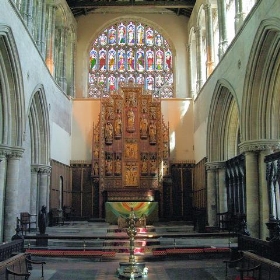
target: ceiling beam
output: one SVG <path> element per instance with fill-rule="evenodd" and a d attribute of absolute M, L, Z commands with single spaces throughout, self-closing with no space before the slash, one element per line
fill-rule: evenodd
<path fill-rule="evenodd" d="M 78 1 L 68 0 L 68 5 L 73 9 L 97 8 L 104 7 L 119 7 L 126 6 L 147 7 L 169 8 L 193 8 L 195 3 L 195 0 L 177 0 L 179 1 L 171 0 L 150 0 L 152 1 L 146 0 L 142 1 L 136 0 L 131 0 L 117 1 L 113 0 L 89 1 L 90 0 L 82 1 Z"/>

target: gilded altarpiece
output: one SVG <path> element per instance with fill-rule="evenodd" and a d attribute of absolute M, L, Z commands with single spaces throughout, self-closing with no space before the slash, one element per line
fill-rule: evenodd
<path fill-rule="evenodd" d="M 123 87 L 116 93 L 101 99 L 100 121 L 94 126 L 93 141 L 92 174 L 95 187 L 99 187 L 99 207 L 100 211 L 99 216 L 104 218 L 104 206 L 105 202 L 137 201 L 159 202 L 159 209 L 162 204 L 162 184 L 164 177 L 169 176 L 169 127 L 164 123 L 161 111 L 161 104 L 160 99 L 153 98 L 151 94 L 144 93 L 142 87 L 131 86 Z"/>

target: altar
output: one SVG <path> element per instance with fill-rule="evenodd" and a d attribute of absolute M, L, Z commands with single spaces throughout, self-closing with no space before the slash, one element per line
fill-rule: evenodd
<path fill-rule="evenodd" d="M 145 224 L 153 224 L 153 223 L 158 221 L 158 202 L 106 202 L 105 205 L 105 221 L 111 224 L 118 224 L 119 217 L 120 218 L 126 219 L 129 215 L 132 207 L 134 210 L 135 215 L 137 218 L 141 218 L 145 219 Z"/>

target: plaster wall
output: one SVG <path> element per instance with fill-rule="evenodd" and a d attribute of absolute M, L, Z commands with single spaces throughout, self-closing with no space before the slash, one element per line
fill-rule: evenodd
<path fill-rule="evenodd" d="M 230 45 L 225 54 L 210 77 L 207 81 L 197 97 L 194 101 L 194 128 L 195 150 L 195 161 L 199 162 L 203 157 L 207 157 L 207 151 L 203 148 L 207 146 L 207 132 L 208 118 L 210 111 L 210 106 L 217 83 L 220 81 L 229 87 L 237 103 L 239 114 L 239 120 L 242 103 L 242 99 L 244 94 L 244 82 L 246 75 L 248 61 L 252 52 L 252 45 L 256 36 L 256 33 L 262 21 L 269 18 L 278 17 L 279 19 L 280 2 L 276 0 L 267 0 L 265 1 L 259 1 L 245 20 L 244 24 L 237 34 L 235 38 Z M 242 129 L 241 131 L 241 142 L 242 140 Z"/>
<path fill-rule="evenodd" d="M 72 133 L 71 160 L 74 161 L 81 161 L 91 163 L 92 157 L 92 146 L 93 126 L 96 126 L 99 120 L 100 108 L 100 100 L 92 99 L 73 99 L 72 124 Z"/>
<path fill-rule="evenodd" d="M 170 141 L 171 161 L 185 161 L 187 160 L 192 161 L 194 157 L 193 148 L 193 108 L 191 99 L 177 99 L 167 100 L 162 100 L 162 109 L 163 119 L 167 125 L 169 122 L 170 134 Z M 98 123 L 100 110 L 100 104 L 99 100 L 87 99 L 73 99 L 72 144 L 72 153 L 71 160 L 76 161 L 87 162 L 91 163 L 92 155 L 92 146 L 93 124 L 95 125 Z"/>
<path fill-rule="evenodd" d="M 187 43 L 187 25 L 188 21 L 186 17 L 181 16 L 177 16 L 174 14 L 137 14 L 137 8 L 133 8 L 134 12 L 133 14 L 128 14 L 125 16 L 117 13 L 109 14 L 98 13 L 90 14 L 85 17 L 77 17 L 77 44 L 76 67 L 76 98 L 87 97 L 88 72 L 89 54 L 91 44 L 98 34 L 115 21 L 125 19 L 133 20 L 134 19 L 138 19 L 145 23 L 150 24 L 156 28 L 174 47 L 175 76 L 174 83 L 176 90 L 176 97 L 181 98 L 190 97 L 189 93 L 187 90 L 187 53 L 186 49 Z"/>
<path fill-rule="evenodd" d="M 193 139 L 193 104 L 192 99 L 173 99 L 169 100 L 165 99 L 166 100 L 162 100 L 162 111 L 164 122 L 169 125 L 170 145 L 170 161 L 194 161 L 194 152 L 193 148 L 194 144 Z"/>

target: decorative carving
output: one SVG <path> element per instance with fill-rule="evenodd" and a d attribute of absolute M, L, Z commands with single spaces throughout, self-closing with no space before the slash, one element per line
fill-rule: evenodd
<path fill-rule="evenodd" d="M 115 138 L 117 139 L 121 138 L 122 130 L 122 123 L 121 116 L 119 115 L 117 115 L 115 121 Z"/>
<path fill-rule="evenodd" d="M 135 142 L 126 142 L 125 145 L 125 155 L 126 159 L 137 159 L 138 157 L 138 144 Z"/>
<path fill-rule="evenodd" d="M 142 115 L 144 116 L 140 117 L 140 136 L 142 139 L 146 139 L 148 136 L 148 121 L 146 115 Z"/>
<path fill-rule="evenodd" d="M 138 184 L 138 175 L 139 177 L 138 170 L 138 164 L 136 163 L 127 163 L 125 167 L 125 186 L 137 186 Z"/>
<path fill-rule="evenodd" d="M 151 121 L 149 127 L 149 138 L 150 144 L 154 144 L 152 145 L 156 144 L 156 140 L 157 132 L 156 123 L 155 121 Z"/>
<path fill-rule="evenodd" d="M 115 162 L 115 175 L 120 176 L 122 172 L 121 173 L 122 169 L 122 165 L 120 156 L 117 156 Z"/>
<path fill-rule="evenodd" d="M 98 176 L 99 174 L 99 167 L 98 162 L 94 162 L 93 167 L 93 174 L 94 176 Z"/>
<path fill-rule="evenodd" d="M 160 100 L 153 98 L 149 92 L 143 92 L 142 86 L 134 85 L 127 87 L 123 87 L 117 93 L 113 93 L 101 99 L 101 107 L 99 123 L 93 127 L 92 168 L 92 174 L 94 182 L 99 182 L 99 191 L 100 203 L 107 201 L 133 201 L 137 200 L 150 201 L 151 197 L 146 195 L 145 190 L 152 189 L 162 191 L 162 176 L 169 176 L 169 128 L 164 122 L 161 113 L 161 107 Z M 107 193 L 105 199 L 103 193 Z"/>
<path fill-rule="evenodd" d="M 242 142 L 239 146 L 240 150 L 241 153 L 248 152 L 258 151 L 271 150 L 276 151 L 280 149 L 280 144 L 278 140 L 271 140 L 267 139 L 265 140 L 254 140 L 246 141 Z"/>
<path fill-rule="evenodd" d="M 135 115 L 131 107 L 127 112 L 127 131 L 130 132 L 134 132 L 135 130 Z"/>
<path fill-rule="evenodd" d="M 205 164 L 206 170 L 206 171 L 210 170 L 208 171 L 219 169 L 225 169 L 226 165 L 225 162 L 208 162 Z"/>
<path fill-rule="evenodd" d="M 105 139 L 105 143 L 110 145 L 111 143 L 112 145 L 113 139 L 113 126 L 111 122 L 107 122 L 105 125 L 105 134 L 104 132 Z"/>

